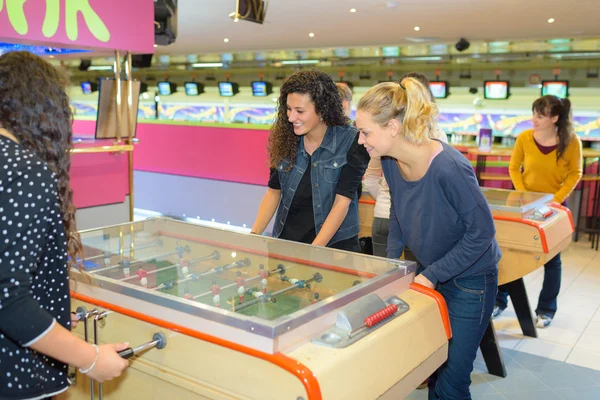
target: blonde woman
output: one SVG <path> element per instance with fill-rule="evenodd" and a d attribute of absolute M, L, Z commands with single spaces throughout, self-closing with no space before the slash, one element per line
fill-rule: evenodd
<path fill-rule="evenodd" d="M 371 157 L 364 179 L 364 185 L 366 189 L 376 201 L 374 209 L 374 218 L 372 228 L 373 255 L 381 257 L 386 257 L 387 241 L 389 230 L 390 206 L 391 202 L 390 198 L 389 187 L 382 172 L 380 158 L 376 157 Z M 401 80 L 410 77 L 416 78 L 420 82 L 427 88 L 429 88 L 429 81 L 425 75 L 415 72 L 404 74 Z M 447 143 L 447 135 L 439 127 L 433 131 L 433 138 L 441 141 Z M 416 260 L 408 248 L 404 248 L 404 253 L 405 259 Z M 429 89 L 430 98 L 432 102 L 435 102 L 433 95 Z"/>
<path fill-rule="evenodd" d="M 428 379 L 429 399 L 470 399 L 470 377 L 478 346 L 490 320 L 497 290 L 497 264 L 501 254 L 495 238 L 495 227 L 487 202 L 479 187 L 472 167 L 464 156 L 447 144 L 431 138 L 436 128 L 438 113 L 436 105 L 432 102 L 427 88 L 414 78 L 406 78 L 400 83 L 382 83 L 369 90 L 361 99 L 357 108 L 357 126 L 360 131 L 359 141 L 373 157 L 382 157 L 382 168 L 390 189 L 391 206 L 387 253 L 387 258 L 398 258 L 407 244 L 421 264 L 415 282 L 440 292 L 447 303 L 453 335 L 449 343 L 448 360 Z"/>

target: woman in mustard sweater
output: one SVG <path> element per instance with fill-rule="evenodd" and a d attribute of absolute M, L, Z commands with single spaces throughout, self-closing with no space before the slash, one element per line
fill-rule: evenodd
<path fill-rule="evenodd" d="M 516 190 L 554 194 L 554 201 L 566 205 L 566 199 L 576 186 L 582 175 L 582 146 L 580 140 L 573 130 L 571 118 L 571 104 L 569 100 L 547 95 L 536 100 L 532 105 L 534 129 L 522 132 L 518 137 L 511 156 L 509 171 L 512 182 Z M 538 328 L 545 328 L 550 324 L 557 310 L 557 297 L 560 291 L 561 277 L 561 261 L 560 253 L 545 264 L 543 286 L 540 294 L 536 311 L 536 324 Z M 507 294 L 500 285 L 493 317 L 497 317 L 507 306 Z"/>

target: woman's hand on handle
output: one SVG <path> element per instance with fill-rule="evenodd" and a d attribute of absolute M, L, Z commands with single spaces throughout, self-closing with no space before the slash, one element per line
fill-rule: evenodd
<path fill-rule="evenodd" d="M 129 362 L 118 355 L 118 352 L 127 349 L 130 345 L 127 343 L 120 343 L 116 344 L 109 344 L 99 345 L 98 357 L 94 366 L 86 375 L 99 382 L 103 382 L 109 380 L 119 377 L 125 369 L 129 366 Z M 84 367 L 89 369 L 89 366 Z"/>

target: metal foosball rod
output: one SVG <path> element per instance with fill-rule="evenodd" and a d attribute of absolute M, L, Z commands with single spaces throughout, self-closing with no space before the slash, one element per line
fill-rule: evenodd
<path fill-rule="evenodd" d="M 128 359 L 152 348 L 161 349 L 165 348 L 167 343 L 167 339 L 165 334 L 161 332 L 158 332 L 153 335 L 152 341 L 146 343 L 134 348 L 128 348 L 119 352 L 118 351 L 119 356 L 125 359 Z"/>
<path fill-rule="evenodd" d="M 190 265 L 201 262 L 211 260 L 211 259 L 218 260 L 220 259 L 220 254 L 218 251 L 214 251 L 211 255 L 202 257 L 190 261 L 186 264 Z M 179 263 L 178 264 L 174 264 L 158 269 L 151 271 L 147 271 L 147 275 L 155 274 L 164 271 L 172 269 L 177 267 L 184 266 Z M 139 278 L 137 274 L 123 278 L 118 280 L 123 281 L 133 280 Z"/>
<path fill-rule="evenodd" d="M 177 284 L 182 283 L 193 280 L 199 280 L 202 278 L 215 274 L 219 274 L 233 268 L 240 268 L 251 265 L 251 262 L 249 258 L 245 258 L 244 260 L 239 260 L 235 262 L 214 268 L 210 270 L 203 273 L 197 274 L 191 274 L 186 277 L 182 279 L 177 280 L 163 283 L 151 289 L 154 290 L 170 289 Z"/>
<path fill-rule="evenodd" d="M 281 281 L 287 281 L 293 284 L 292 285 L 281 290 L 269 293 L 255 292 L 250 292 L 253 296 L 257 297 L 256 299 L 246 303 L 240 304 L 236 306 L 234 305 L 236 311 L 249 307 L 260 302 L 265 302 L 270 301 L 274 303 L 276 302 L 276 296 L 287 292 L 293 290 L 305 288 L 311 289 L 311 282 L 320 282 L 324 279 L 320 273 L 315 273 L 311 279 L 305 280 L 290 279 L 287 277 L 283 277 Z"/>
<path fill-rule="evenodd" d="M 89 261 L 94 260 L 100 258 L 105 258 L 108 256 L 116 256 L 120 255 L 117 253 L 113 253 L 105 251 L 101 254 L 89 257 L 84 257 L 83 260 L 85 261 Z M 162 241 L 159 240 L 159 241 L 145 245 L 141 245 L 136 247 L 135 249 L 136 251 L 154 247 L 162 244 Z M 127 252 L 127 253 L 131 252 L 131 249 L 126 249 L 123 253 Z"/>
<path fill-rule="evenodd" d="M 285 267 L 281 264 L 275 269 L 270 271 L 266 271 L 265 270 L 266 274 L 260 274 L 250 278 L 246 279 L 245 282 L 252 282 L 258 279 L 265 279 L 270 276 L 277 273 L 281 274 L 285 274 Z M 193 300 L 197 300 L 203 297 L 213 294 L 213 291 L 208 291 L 192 297 Z M 228 285 L 220 287 L 221 290 L 225 290 L 239 285 L 235 282 Z M 261 263 L 261 269 L 265 267 Z"/>
<path fill-rule="evenodd" d="M 173 251 L 157 255 L 155 255 L 136 260 L 130 262 L 130 267 L 136 264 L 155 259 L 162 258 L 177 254 L 182 258 L 184 253 L 189 253 L 192 249 L 187 245 L 185 246 L 179 246 Z M 118 268 L 122 267 L 121 263 L 115 265 L 90 271 L 91 274 L 95 274 L 100 272 L 104 272 Z"/>

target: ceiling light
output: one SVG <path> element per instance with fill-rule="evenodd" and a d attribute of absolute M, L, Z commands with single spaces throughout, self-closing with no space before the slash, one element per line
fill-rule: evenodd
<path fill-rule="evenodd" d="M 550 18 L 549 20 L 548 18 L 548 23 L 553 23 L 555 21 L 554 18 Z"/>
<path fill-rule="evenodd" d="M 218 68 L 223 66 L 223 63 L 217 62 L 213 63 L 196 63 L 192 64 L 192 67 L 197 68 Z"/>
<path fill-rule="evenodd" d="M 96 71 L 109 70 L 113 70 L 113 67 L 111 66 L 101 66 L 103 65 L 95 66 L 93 65 L 88 68 L 88 71 Z"/>
<path fill-rule="evenodd" d="M 319 60 L 284 60 L 280 62 L 283 65 L 287 65 L 306 64 L 318 64 L 319 62 Z"/>
<path fill-rule="evenodd" d="M 349 11 L 352 13 L 355 13 L 357 10 L 355 8 L 351 8 Z"/>
<path fill-rule="evenodd" d="M 415 31 L 419 31 L 420 29 L 420 27 L 419 26 L 415 26 L 414 29 Z"/>
<path fill-rule="evenodd" d="M 227 43 L 229 42 L 229 39 L 228 38 L 224 38 L 224 42 Z"/>
<path fill-rule="evenodd" d="M 314 37 L 315 35 L 315 34 L 311 32 L 310 34 L 309 32 L 309 37 Z"/>
<path fill-rule="evenodd" d="M 159 46 L 156 44 L 154 44 L 154 48 L 157 48 Z"/>

